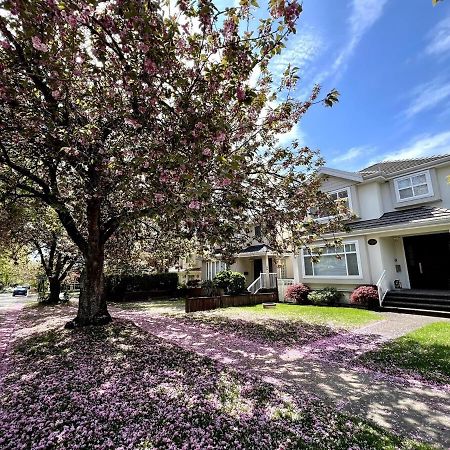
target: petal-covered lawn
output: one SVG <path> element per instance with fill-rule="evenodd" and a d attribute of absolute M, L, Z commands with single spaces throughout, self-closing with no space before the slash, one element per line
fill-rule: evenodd
<path fill-rule="evenodd" d="M 287 304 L 279 303 L 272 309 L 266 309 L 261 305 L 225 308 L 212 311 L 209 314 L 218 316 L 257 322 L 263 319 L 275 319 L 287 321 L 295 321 L 300 320 L 307 323 L 324 325 L 341 328 L 352 328 L 361 326 L 376 321 L 383 320 L 382 314 L 369 310 L 344 307 L 333 307 L 306 305 Z"/>
<path fill-rule="evenodd" d="M 380 370 L 390 374 L 431 381 L 439 384 L 450 385 L 450 322 L 437 322 L 423 327 L 404 336 L 384 344 L 381 348 L 371 351 L 361 356 L 360 363 L 374 370 Z"/>
<path fill-rule="evenodd" d="M 226 317 L 209 313 L 196 313 L 187 315 L 174 317 L 174 320 L 188 324 L 200 325 L 205 324 L 210 328 L 225 333 L 232 333 L 263 344 L 275 345 L 277 344 L 296 345 L 300 346 L 317 340 L 334 336 L 338 334 L 340 330 L 317 324 L 311 324 L 298 320 L 292 320 L 288 321 L 276 319 L 262 318 L 255 322 L 243 319 Z"/>
<path fill-rule="evenodd" d="M 38 333 L 19 342 L 12 356 L 0 395 L 0 449 L 281 449 L 414 449 L 430 447 L 395 436 L 372 424 L 348 417 L 306 396 L 295 400 L 260 381 L 241 375 L 210 360 L 184 350 L 148 333 L 126 321 L 116 321 L 106 327 L 66 331 L 59 327 Z"/>

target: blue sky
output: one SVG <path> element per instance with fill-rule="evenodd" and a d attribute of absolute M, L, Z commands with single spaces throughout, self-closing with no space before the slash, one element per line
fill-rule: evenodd
<path fill-rule="evenodd" d="M 283 69 L 284 65 L 290 62 L 300 67 L 301 82 L 297 92 L 300 99 L 316 81 L 322 85 L 324 93 L 334 87 L 342 93 L 340 103 L 332 108 L 315 107 L 306 114 L 298 126 L 281 140 L 287 141 L 295 136 L 313 149 L 320 149 L 328 166 L 344 170 L 358 170 L 369 164 L 386 159 L 402 159 L 437 154 L 450 153 L 450 0 L 445 0 L 433 8 L 431 0 L 303 0 L 304 11 L 300 19 L 297 34 L 291 38 L 285 52 L 274 67 L 275 71 Z"/>

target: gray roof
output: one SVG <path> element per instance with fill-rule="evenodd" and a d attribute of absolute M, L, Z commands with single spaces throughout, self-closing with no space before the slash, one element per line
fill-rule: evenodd
<path fill-rule="evenodd" d="M 273 249 L 269 246 L 265 244 L 256 244 L 258 245 L 253 245 L 246 248 L 240 251 L 239 254 L 248 253 L 253 253 L 260 252 L 262 253 L 268 251 L 272 251 Z"/>
<path fill-rule="evenodd" d="M 383 214 L 380 218 L 376 219 L 353 222 L 347 224 L 351 231 L 368 229 L 372 229 L 389 226 L 404 224 L 426 223 L 441 219 L 447 219 L 450 223 L 450 209 L 431 207 L 420 207 L 416 208 L 390 212 Z"/>
<path fill-rule="evenodd" d="M 444 161 L 450 157 L 450 154 L 444 155 L 439 155 L 427 157 L 401 160 L 385 161 L 374 164 L 359 171 L 360 174 L 365 178 L 369 178 L 378 175 L 391 175 L 401 171 L 413 168 L 417 166 L 421 166 L 428 163 Z"/>

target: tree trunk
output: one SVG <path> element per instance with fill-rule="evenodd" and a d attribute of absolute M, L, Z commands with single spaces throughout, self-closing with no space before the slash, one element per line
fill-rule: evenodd
<path fill-rule="evenodd" d="M 49 296 L 47 300 L 47 303 L 55 304 L 59 302 L 60 300 L 61 287 L 61 283 L 58 278 L 59 277 L 50 277 L 49 280 L 49 286 L 50 292 Z"/>
<path fill-rule="evenodd" d="M 104 286 L 104 278 L 103 274 L 104 266 L 104 246 L 100 230 L 100 205 L 94 202 L 88 205 L 87 215 L 88 221 L 88 231 L 87 250 L 84 255 L 84 270 L 83 285 L 80 291 L 79 305 L 78 310 L 77 317 L 66 324 L 66 328 L 72 328 L 81 326 L 96 325 L 103 325 L 109 323 L 112 319 L 107 310 L 106 298 L 103 294 Z"/>

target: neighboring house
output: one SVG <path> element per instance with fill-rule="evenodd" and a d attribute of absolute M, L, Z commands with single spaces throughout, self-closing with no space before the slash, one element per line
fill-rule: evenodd
<path fill-rule="evenodd" d="M 324 178 L 322 189 L 334 198 L 346 202 L 356 217 L 347 223 L 350 232 L 340 234 L 344 244 L 338 248 L 322 248 L 320 259 L 315 258 L 318 247 L 323 246 L 323 241 L 303 251 L 296 258 L 294 266 L 294 281 L 306 283 L 313 289 L 328 286 L 333 286 L 344 292 L 350 293 L 356 286 L 363 284 L 378 284 L 380 296 L 384 297 L 386 291 L 397 288 L 428 290 L 450 290 L 450 155 L 396 161 L 389 161 L 377 163 L 357 172 L 349 172 L 323 167 L 320 172 Z"/>
<path fill-rule="evenodd" d="M 219 259 L 204 260 L 202 264 L 202 280 L 212 280 L 218 272 L 228 269 L 245 274 L 247 287 L 254 285 L 251 289 L 255 291 L 260 288 L 268 287 L 275 287 L 275 278 L 282 279 L 288 278 L 293 279 L 294 275 L 294 257 L 292 253 L 278 254 L 268 245 L 264 243 L 261 234 L 261 230 L 259 226 L 255 226 L 253 231 L 254 237 L 253 241 L 250 246 L 241 250 L 235 257 L 235 262 L 229 266 Z M 271 275 L 265 279 L 261 279 L 261 273 Z M 261 281 L 260 285 L 257 284 L 259 278 Z"/>
<path fill-rule="evenodd" d="M 169 268 L 169 272 L 178 274 L 178 280 L 179 284 L 186 284 L 191 283 L 200 282 L 202 278 L 201 275 L 202 259 L 196 255 L 192 254 L 187 256 L 183 258 L 180 258 L 177 265 Z"/>

